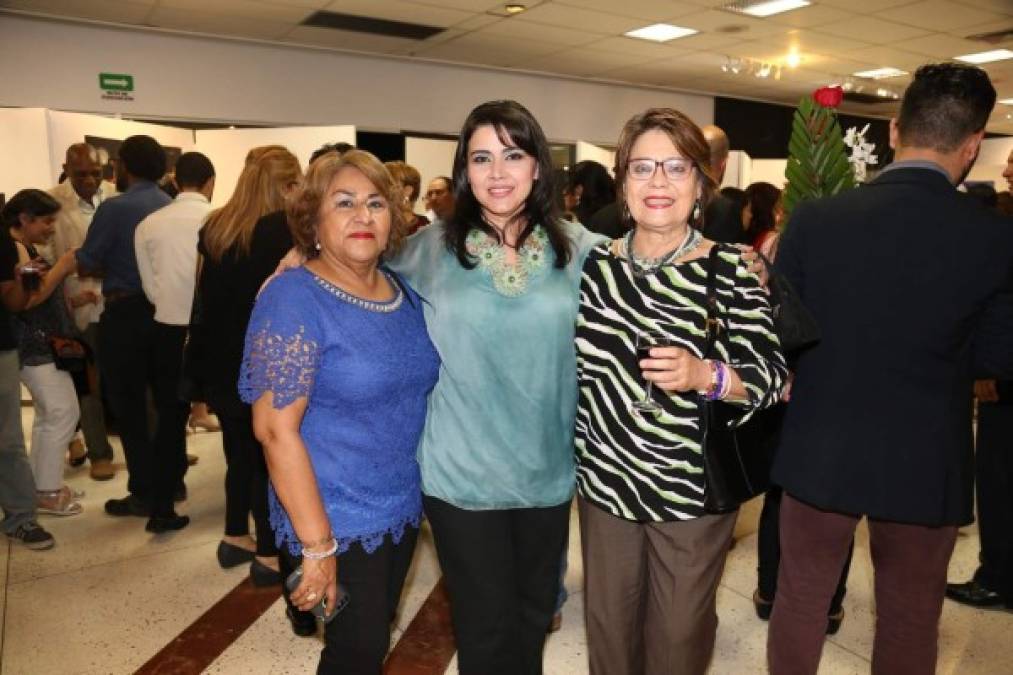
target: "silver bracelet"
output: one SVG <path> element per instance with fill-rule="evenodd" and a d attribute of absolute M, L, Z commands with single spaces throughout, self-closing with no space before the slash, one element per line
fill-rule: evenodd
<path fill-rule="evenodd" d="M 332 537 L 331 541 L 331 545 L 325 552 L 316 552 L 308 551 L 304 548 L 302 549 L 301 554 L 303 558 L 311 560 L 323 560 L 335 554 L 338 549 L 338 543 L 336 539 Z"/>

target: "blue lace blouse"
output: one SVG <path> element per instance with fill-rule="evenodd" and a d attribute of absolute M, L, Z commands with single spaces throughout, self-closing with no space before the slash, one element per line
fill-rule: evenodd
<path fill-rule="evenodd" d="M 322 499 L 341 553 L 357 542 L 370 554 L 390 535 L 394 542 L 399 541 L 406 526 L 417 527 L 421 513 L 420 474 L 415 455 L 426 418 L 426 399 L 436 382 L 440 359 L 426 331 L 420 297 L 402 282 L 400 287 L 388 273 L 399 296 L 387 303 L 369 303 L 348 295 L 302 266 L 278 276 L 263 290 L 255 305 L 247 332 L 239 385 L 240 398 L 251 404 L 266 392 L 272 392 L 274 408 L 283 408 L 302 396 L 309 399 L 300 430 L 312 464 Z M 298 556 L 301 544 L 272 486 L 269 492 L 270 519 L 279 547 L 285 545 Z"/>

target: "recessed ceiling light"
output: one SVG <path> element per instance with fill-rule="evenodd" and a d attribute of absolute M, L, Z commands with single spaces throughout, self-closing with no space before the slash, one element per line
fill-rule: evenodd
<path fill-rule="evenodd" d="M 958 60 L 974 64 L 980 64 L 998 61 L 1013 58 L 1013 50 L 1005 49 L 998 49 L 988 51 L 963 55 L 954 58 Z"/>
<path fill-rule="evenodd" d="M 757 17 L 766 17 L 804 7 L 811 5 L 810 0 L 747 0 L 736 2 L 723 6 L 722 9 L 746 14 Z"/>
<path fill-rule="evenodd" d="M 853 73 L 854 76 L 872 79 L 881 79 L 907 75 L 907 72 L 893 67 L 884 67 L 865 71 L 861 71 Z"/>
<path fill-rule="evenodd" d="M 507 13 L 512 15 L 521 13 L 526 10 L 526 6 L 522 4 L 507 4 L 504 8 Z"/>
<path fill-rule="evenodd" d="M 666 42 L 671 40 L 695 34 L 699 31 L 694 29 L 676 26 L 670 24 L 658 23 L 624 33 L 629 37 L 642 39 L 659 42 Z"/>
<path fill-rule="evenodd" d="M 790 52 L 785 59 L 785 64 L 791 68 L 795 68 L 799 66 L 802 60 L 800 55 L 796 52 Z"/>

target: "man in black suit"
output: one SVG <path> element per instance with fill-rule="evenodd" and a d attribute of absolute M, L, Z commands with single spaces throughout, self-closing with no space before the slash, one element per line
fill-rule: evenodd
<path fill-rule="evenodd" d="M 708 239 L 718 242 L 731 244 L 746 243 L 742 220 L 742 210 L 734 201 L 717 192 L 704 211 L 704 225 L 701 233 Z M 707 125 L 701 129 L 709 145 L 711 166 L 714 177 L 719 187 L 723 180 L 730 150 L 730 144 L 727 134 L 720 128 L 714 125 Z"/>
<path fill-rule="evenodd" d="M 947 585 L 946 596 L 960 603 L 977 607 L 1005 607 L 1013 610 L 1013 380 L 984 379 L 976 382 L 974 391 L 979 403 L 975 463 L 980 543 L 979 566 L 971 581 Z M 1013 191 L 1013 152 L 1010 152 L 1003 175 Z M 1006 225 L 1013 230 L 1013 218 Z M 1009 348 L 1013 351 L 1013 339 Z"/>
<path fill-rule="evenodd" d="M 947 567 L 958 527 L 973 521 L 971 395 L 974 376 L 1013 377 L 1013 231 L 1002 217 L 955 190 L 975 161 L 996 94 L 984 70 L 958 63 L 920 67 L 904 95 L 898 118 L 891 122 L 891 141 L 897 160 L 868 185 L 828 199 L 802 203 L 795 209 L 780 245 L 776 266 L 793 285 L 820 325 L 822 341 L 799 356 L 793 389 L 772 474 L 773 482 L 784 487 L 780 526 L 782 557 L 768 641 L 768 659 L 772 675 L 815 674 L 819 665 L 828 608 L 859 519 L 867 515 L 876 581 L 876 634 L 872 657 L 872 673 L 895 675 L 934 673 Z"/>

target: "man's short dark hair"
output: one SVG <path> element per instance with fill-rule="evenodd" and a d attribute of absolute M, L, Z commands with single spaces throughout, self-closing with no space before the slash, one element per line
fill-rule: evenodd
<path fill-rule="evenodd" d="M 205 185 L 209 179 L 215 176 L 215 169 L 207 156 L 199 152 L 188 152 L 181 155 L 177 161 L 175 171 L 176 183 L 180 189 L 187 188 L 199 189 Z"/>
<path fill-rule="evenodd" d="M 436 176 L 433 180 L 442 180 L 446 185 L 449 191 L 452 192 L 454 191 L 454 182 L 452 178 L 447 176 Z"/>
<path fill-rule="evenodd" d="M 342 156 L 350 150 L 354 149 L 356 147 L 346 142 L 338 142 L 325 144 L 313 152 L 308 163 L 311 165 L 320 157 L 329 153 L 335 153 L 339 156 Z"/>
<path fill-rule="evenodd" d="M 166 153 L 160 144 L 152 137 L 145 135 L 136 135 L 127 138 L 121 145 L 118 152 L 119 158 L 127 172 L 134 177 L 155 182 L 162 178 L 166 170 Z"/>
<path fill-rule="evenodd" d="M 955 63 L 921 65 L 904 94 L 897 122 L 901 143 L 906 146 L 928 148 L 950 153 L 971 135 L 983 130 L 996 101 L 996 92 L 985 70 L 974 66 Z"/>

